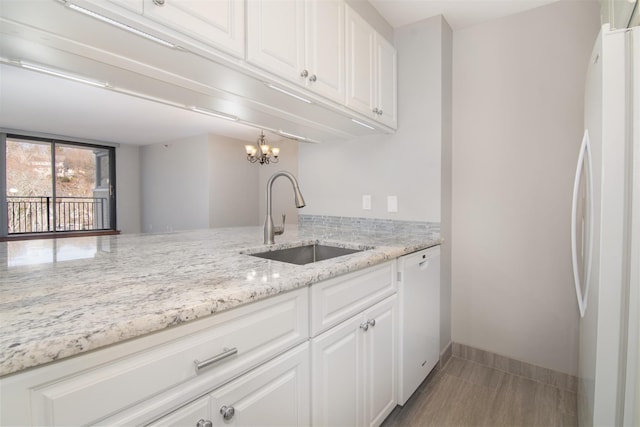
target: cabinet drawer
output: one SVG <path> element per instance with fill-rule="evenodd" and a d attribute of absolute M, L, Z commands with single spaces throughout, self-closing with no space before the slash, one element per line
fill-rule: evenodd
<path fill-rule="evenodd" d="M 214 426 L 232 425 L 237 426 L 310 426 L 310 398 L 309 343 L 305 342 L 270 361 L 252 370 L 206 395 L 186 404 L 146 425 L 148 427 L 197 426 L 210 422 Z M 142 417 L 106 420 L 108 425 L 140 425 L 150 419 Z M 225 407 L 231 411 L 225 420 L 221 411 Z"/>
<path fill-rule="evenodd" d="M 315 336 L 360 312 L 388 296 L 396 292 L 396 282 L 394 278 L 395 262 L 388 262 L 384 264 L 315 284 L 311 286 L 311 336 Z"/>
<path fill-rule="evenodd" d="M 221 384 L 308 338 L 308 302 L 307 289 L 301 289 L 221 313 L 200 322 L 206 322 L 206 328 L 186 336 L 78 374 L 32 389 L 32 420 L 35 425 L 76 425 L 93 423 L 197 376 L 211 388 Z M 210 362 L 207 367 L 197 369 L 195 360 L 204 365 Z M 211 359 L 221 355 L 220 360 Z"/>

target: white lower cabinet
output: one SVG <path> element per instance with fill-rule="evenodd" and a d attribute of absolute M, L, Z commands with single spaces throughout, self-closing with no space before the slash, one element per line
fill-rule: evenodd
<path fill-rule="evenodd" d="M 177 410 L 151 424 L 153 426 L 195 426 L 200 427 L 229 425 L 236 426 L 304 426 L 309 425 L 310 414 L 309 407 L 309 344 L 305 343 L 277 358 Z"/>
<path fill-rule="evenodd" d="M 203 425 L 198 425 L 201 419 L 204 423 L 211 418 L 212 411 L 211 408 L 211 402 L 208 396 L 205 396 L 184 406 L 179 409 L 148 425 L 156 427 L 164 426 L 191 426 L 206 427 Z"/>
<path fill-rule="evenodd" d="M 0 425 L 135 425 L 146 424 L 216 389 L 240 378 L 251 370 L 257 368 L 301 344 L 308 345 L 308 288 L 303 288 L 219 313 L 213 316 L 76 357 L 0 379 Z"/>
<path fill-rule="evenodd" d="M 396 296 L 392 295 L 381 302 L 319 335 L 311 340 L 312 398 L 312 426 L 379 426 L 397 404 L 396 390 L 396 329 L 397 305 Z"/>
<path fill-rule="evenodd" d="M 243 426 L 379 426 L 397 404 L 398 313 L 396 263 L 390 261 L 381 264 L 246 305 L 180 326 L 0 379 L 0 425 L 136 425 L 209 427 L 226 425 Z"/>

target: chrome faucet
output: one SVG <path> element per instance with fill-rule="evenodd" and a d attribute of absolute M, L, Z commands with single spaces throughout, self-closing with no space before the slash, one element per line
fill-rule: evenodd
<path fill-rule="evenodd" d="M 282 214 L 282 226 L 274 226 L 272 218 L 272 186 L 275 179 L 281 176 L 287 177 L 292 184 L 295 197 L 295 204 L 297 208 L 301 208 L 305 206 L 305 201 L 300 191 L 298 182 L 292 173 L 285 171 L 280 171 L 270 177 L 267 183 L 267 196 L 266 200 L 267 206 L 267 212 L 264 227 L 264 244 L 274 244 L 274 236 L 284 234 L 284 228 L 286 215 Z"/>

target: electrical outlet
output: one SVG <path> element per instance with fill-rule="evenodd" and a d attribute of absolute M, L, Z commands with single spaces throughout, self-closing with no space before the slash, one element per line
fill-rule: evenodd
<path fill-rule="evenodd" d="M 399 212 L 398 211 L 398 201 L 397 196 L 388 196 L 387 199 L 387 208 L 388 212 L 393 213 Z"/>
<path fill-rule="evenodd" d="M 363 195 L 362 198 L 362 209 L 365 210 L 371 210 L 371 202 L 372 200 L 371 195 Z"/>

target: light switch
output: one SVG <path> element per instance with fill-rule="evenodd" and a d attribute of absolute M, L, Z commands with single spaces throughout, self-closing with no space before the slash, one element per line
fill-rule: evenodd
<path fill-rule="evenodd" d="M 365 210 L 371 210 L 371 195 L 363 195 L 362 198 L 362 209 Z"/>
<path fill-rule="evenodd" d="M 387 206 L 388 212 L 389 212 L 393 213 L 398 212 L 398 201 L 397 196 L 388 196 L 387 199 Z"/>

